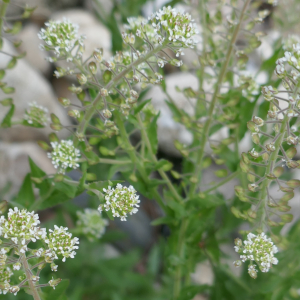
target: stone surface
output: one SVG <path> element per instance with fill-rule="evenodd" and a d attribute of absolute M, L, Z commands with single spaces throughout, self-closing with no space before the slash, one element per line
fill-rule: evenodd
<path fill-rule="evenodd" d="M 18 61 L 17 65 L 12 69 L 6 71 L 6 74 L 3 80 L 9 86 L 15 87 L 15 93 L 10 96 L 14 99 L 14 103 L 16 107 L 13 120 L 17 121 L 22 119 L 25 111 L 28 107 L 29 103 L 34 101 L 43 106 L 48 108 L 49 112 L 57 115 L 63 125 L 70 125 L 70 121 L 66 111 L 59 103 L 48 81 L 38 72 L 33 68 L 23 59 Z M 11 128 L 0 130 L 0 138 L 7 141 L 24 141 L 42 139 L 47 139 L 48 134 L 53 130 L 48 126 L 42 129 L 38 129 L 30 127 L 20 126 L 14 126 Z M 0 53 L 0 67 L 1 69 L 5 67 L 10 59 L 10 57 Z M 13 48 L 10 44 L 5 43 L 3 51 L 10 53 L 15 53 Z M 2 120 L 6 114 L 9 108 L 1 106 L 0 113 L 0 120 Z M 58 136 L 62 138 L 68 136 L 68 131 L 64 130 L 58 133 Z M 6 95 L 0 90 L 0 99 L 6 98 L 10 95 Z"/>
<path fill-rule="evenodd" d="M 51 162 L 47 156 L 46 152 L 41 149 L 38 145 L 32 142 L 16 143 L 12 143 L 0 142 L 0 191 L 6 187 L 10 182 L 11 184 L 9 191 L 2 197 L 7 200 L 10 200 L 12 196 L 17 194 L 22 184 L 24 178 L 30 171 L 28 160 L 29 155 L 37 165 L 48 174 L 52 174 L 56 172 Z"/>
<path fill-rule="evenodd" d="M 179 156 L 179 153 L 174 146 L 174 141 L 177 140 L 182 143 L 189 145 L 192 141 L 192 134 L 186 130 L 184 126 L 174 121 L 172 113 L 165 101 L 168 98 L 159 86 L 153 86 L 145 96 L 145 99 L 153 98 L 151 102 L 156 110 L 160 111 L 160 115 L 158 121 L 158 139 L 161 150 L 174 156 Z M 176 85 L 181 89 L 188 87 L 192 87 L 194 89 L 198 89 L 198 79 L 194 75 L 187 73 L 174 73 L 165 77 L 165 79 L 168 93 L 178 107 L 184 109 L 189 115 L 193 115 L 193 107 L 182 94 L 176 91 Z"/>
<path fill-rule="evenodd" d="M 62 20 L 64 17 L 79 25 L 79 34 L 86 36 L 85 45 L 86 50 L 83 56 L 83 60 L 90 56 L 95 48 L 103 48 L 104 53 L 104 57 L 108 59 L 111 57 L 111 35 L 109 31 L 105 26 L 101 24 L 99 20 L 90 12 L 79 9 L 73 9 L 69 10 L 60 11 L 51 15 L 51 19 L 58 20 Z"/>
<path fill-rule="evenodd" d="M 38 48 L 42 41 L 38 38 L 38 34 L 40 30 L 39 26 L 34 24 L 30 23 L 23 28 L 18 37 L 23 41 L 19 49 L 26 52 L 26 59 L 32 67 L 39 71 L 46 76 L 49 76 L 51 71 L 52 66 L 46 59 L 47 56 L 45 51 L 42 51 Z"/>

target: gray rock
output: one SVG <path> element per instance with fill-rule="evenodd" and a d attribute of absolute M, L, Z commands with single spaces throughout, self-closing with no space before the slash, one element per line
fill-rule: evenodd
<path fill-rule="evenodd" d="M 174 156 L 180 156 L 179 152 L 174 146 L 174 141 L 177 140 L 182 143 L 189 145 L 192 141 L 192 134 L 182 125 L 174 121 L 172 113 L 165 101 L 168 98 L 159 86 L 153 86 L 145 96 L 145 99 L 153 98 L 151 102 L 156 110 L 160 111 L 160 115 L 158 121 L 158 140 L 160 149 L 165 152 Z M 192 115 L 194 111 L 192 104 L 180 93 L 176 91 L 176 85 L 181 89 L 191 87 L 196 90 L 198 89 L 198 81 L 197 77 L 189 73 L 174 73 L 165 77 L 165 79 L 168 93 L 178 107 L 184 110 L 190 115 Z"/>
<path fill-rule="evenodd" d="M 16 143 L 12 143 L 0 142 L 0 192 L 9 184 L 11 184 L 10 188 L 7 193 L 3 196 L 5 200 L 10 200 L 12 196 L 17 194 L 27 173 L 29 173 L 30 169 L 28 161 L 28 156 L 30 156 L 37 165 L 48 174 L 52 174 L 56 172 L 50 160 L 47 156 L 46 152 L 41 149 L 38 145 L 32 142 Z"/>
<path fill-rule="evenodd" d="M 60 118 L 62 125 L 70 125 L 70 121 L 66 111 L 59 103 L 50 85 L 46 79 L 23 59 L 18 61 L 17 65 L 13 69 L 7 70 L 3 81 L 7 83 L 7 85 L 15 88 L 15 93 L 10 96 L 14 99 L 14 103 L 16 107 L 13 119 L 15 121 L 22 119 L 29 103 L 34 101 L 48 109 L 50 113 L 54 113 Z M 48 135 L 52 131 L 49 126 L 42 129 L 38 129 L 30 127 L 20 126 L 13 126 L 13 128 L 3 129 L 0 130 L 0 138 L 7 141 L 24 141 L 41 139 L 46 139 Z M 10 59 L 10 57 L 0 53 L 0 67 L 1 69 L 5 67 Z M 6 42 L 3 47 L 4 52 L 14 53 L 14 49 L 10 44 Z M 2 120 L 6 114 L 9 108 L 5 107 L 1 107 L 0 114 L 0 120 Z M 61 138 L 68 136 L 68 131 L 65 130 L 58 133 Z M 0 91 L 0 99 L 6 98 L 9 96 Z"/>
<path fill-rule="evenodd" d="M 26 59 L 32 67 L 39 71 L 46 76 L 50 76 L 51 65 L 46 59 L 47 56 L 45 51 L 42 51 L 38 48 L 42 41 L 38 38 L 38 34 L 40 29 L 37 25 L 30 23 L 23 28 L 18 37 L 23 41 L 19 49 L 26 52 Z"/>
<path fill-rule="evenodd" d="M 105 58 L 111 58 L 111 35 L 109 30 L 105 26 L 101 24 L 99 20 L 90 12 L 78 9 L 73 9 L 69 10 L 60 11 L 52 15 L 50 19 L 58 20 L 62 20 L 64 17 L 75 23 L 79 25 L 79 34 L 86 36 L 85 45 L 86 50 L 83 56 L 83 60 L 90 56 L 95 48 L 103 48 L 104 53 L 103 54 Z"/>

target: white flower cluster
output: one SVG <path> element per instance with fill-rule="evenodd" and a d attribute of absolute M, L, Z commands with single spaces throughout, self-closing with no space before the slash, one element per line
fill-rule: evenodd
<path fill-rule="evenodd" d="M 291 34 L 293 35 L 289 35 L 285 40 L 284 38 L 283 45 L 283 49 L 286 51 L 291 51 L 289 52 L 293 51 L 293 45 L 299 43 L 300 43 L 300 37 L 297 35 Z"/>
<path fill-rule="evenodd" d="M 47 28 L 45 30 L 43 27 L 37 37 L 44 41 L 46 45 L 41 45 L 42 50 L 50 51 L 54 51 L 57 57 L 65 55 L 69 53 L 73 50 L 75 46 L 79 45 L 83 45 L 84 36 L 79 36 L 78 31 L 78 25 L 71 22 L 70 20 L 65 19 L 62 21 L 57 21 L 51 20 L 45 24 Z"/>
<path fill-rule="evenodd" d="M 48 112 L 48 109 L 44 107 L 39 105 L 35 102 L 31 102 L 33 103 L 29 103 L 30 108 L 25 111 L 24 118 L 28 123 L 34 126 L 36 125 L 47 126 L 50 120 Z"/>
<path fill-rule="evenodd" d="M 103 234 L 104 234 L 106 226 L 108 225 L 108 220 L 102 218 L 101 214 L 99 214 L 99 211 L 93 209 L 87 208 L 83 211 L 85 212 L 78 211 L 77 214 L 78 217 L 77 226 L 80 231 L 87 236 L 88 239 L 91 240 L 100 239 Z"/>
<path fill-rule="evenodd" d="M 171 42 L 180 44 L 184 48 L 193 48 L 197 42 L 194 37 L 198 32 L 195 24 L 190 14 L 186 13 L 180 12 L 170 6 L 165 7 L 152 15 L 149 19 L 157 35 L 156 39 L 162 44 L 166 37 Z"/>
<path fill-rule="evenodd" d="M 45 241 L 48 245 L 49 249 L 53 251 L 57 256 L 61 256 L 63 257 L 62 261 L 65 262 L 67 258 L 71 257 L 72 259 L 76 253 L 74 250 L 78 249 L 79 239 L 75 236 L 72 240 L 72 234 L 67 231 L 69 229 L 66 227 L 59 227 L 55 225 L 53 230 L 49 230 L 49 237 Z"/>
<path fill-rule="evenodd" d="M 247 236 L 247 240 L 242 241 L 241 239 L 236 239 L 234 248 L 236 252 L 240 254 L 240 260 L 234 262 L 234 265 L 238 267 L 241 266 L 241 261 L 243 262 L 250 261 L 250 264 L 248 270 L 249 275 L 253 278 L 257 278 L 257 271 L 253 262 L 256 262 L 259 268 L 263 272 L 268 272 L 273 264 L 278 264 L 278 259 L 273 255 L 278 252 L 277 247 L 273 244 L 272 240 L 263 233 L 257 235 L 250 233 Z"/>
<path fill-rule="evenodd" d="M 79 167 L 78 161 L 80 156 L 80 151 L 74 147 L 73 142 L 74 141 L 68 140 L 62 140 L 60 143 L 56 142 L 51 142 L 51 145 L 53 149 L 51 153 L 48 153 L 48 157 L 52 159 L 52 164 L 53 164 L 55 168 L 57 168 L 59 173 L 64 174 L 67 168 L 70 168 L 75 169 Z"/>
<path fill-rule="evenodd" d="M 19 259 L 27 254 L 25 253 L 31 251 L 31 256 L 26 256 L 30 259 L 35 257 L 38 258 L 41 263 L 49 263 L 52 271 L 57 271 L 57 265 L 55 265 L 54 260 L 59 258 L 59 256 L 63 257 L 63 262 L 69 257 L 73 258 L 76 253 L 74 250 L 78 249 L 79 240 L 76 237 L 72 238 L 72 234 L 68 232 L 66 228 L 55 226 L 53 230 L 49 230 L 49 235 L 47 236 L 46 228 L 41 228 L 38 226 L 40 223 L 38 215 L 33 212 L 28 212 L 26 209 L 20 210 L 16 207 L 14 209 L 10 209 L 6 218 L 2 215 L 0 219 L 0 236 L 7 240 L 0 249 L 0 294 L 12 293 L 16 295 L 20 289 L 21 285 L 11 285 L 10 278 L 14 273 L 22 268 L 22 260 Z M 49 245 L 47 249 L 41 248 L 32 250 L 27 247 L 30 242 L 37 242 L 38 239 Z M 38 282 L 40 277 L 36 276 L 32 273 L 31 280 L 36 283 Z M 54 287 L 60 282 L 60 279 L 52 282 L 50 285 Z M 13 254 L 8 255 L 13 248 Z M 17 260 L 15 256 L 20 256 Z"/>
<path fill-rule="evenodd" d="M 106 189 L 103 189 L 105 196 L 105 204 L 99 206 L 98 210 L 101 212 L 103 211 L 103 206 L 106 211 L 112 210 L 113 217 L 120 217 L 122 222 L 126 220 L 128 214 L 133 214 L 137 213 L 140 201 L 138 195 L 136 195 L 136 191 L 133 186 L 125 187 L 118 183 L 115 189 L 110 186 Z"/>
<path fill-rule="evenodd" d="M 27 242 L 31 240 L 34 242 L 38 239 L 44 239 L 46 236 L 46 229 L 38 227 L 40 223 L 38 215 L 33 212 L 28 212 L 26 209 L 20 210 L 16 207 L 13 209 L 9 209 L 8 216 L 7 220 L 2 214 L 0 221 L 0 236 L 2 236 L 6 239 L 13 241 L 17 245 L 23 245 L 20 251 L 24 253 L 27 251 Z"/>
<path fill-rule="evenodd" d="M 297 44 L 293 44 L 292 48 L 284 53 L 284 57 L 280 58 L 276 61 L 276 66 L 275 73 L 279 78 L 283 78 L 286 76 L 287 72 L 285 68 L 285 64 L 288 63 L 291 67 L 292 65 L 293 69 L 291 72 L 291 74 L 294 80 L 296 80 L 299 78 L 300 74 L 299 69 L 300 71 L 300 43 L 295 43 Z"/>

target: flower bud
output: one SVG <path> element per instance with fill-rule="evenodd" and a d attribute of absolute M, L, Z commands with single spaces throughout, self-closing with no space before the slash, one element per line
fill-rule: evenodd
<path fill-rule="evenodd" d="M 290 160 L 286 162 L 287 167 L 293 169 L 298 168 L 300 165 L 297 161 L 291 160 Z"/>
<path fill-rule="evenodd" d="M 234 260 L 233 265 L 236 267 L 240 267 L 242 264 L 243 263 L 239 260 L 235 261 Z"/>
<path fill-rule="evenodd" d="M 94 50 L 93 55 L 96 60 L 98 63 L 102 62 L 103 58 L 103 53 L 102 49 L 97 48 L 97 49 Z"/>
<path fill-rule="evenodd" d="M 84 85 L 87 81 L 87 77 L 83 74 L 77 74 L 77 78 L 79 83 L 82 85 Z"/>
<path fill-rule="evenodd" d="M 51 129 L 52 129 L 57 132 L 63 129 L 63 126 L 59 124 L 52 124 L 54 123 L 50 124 Z"/>
<path fill-rule="evenodd" d="M 108 119 L 112 117 L 112 114 L 110 110 L 106 109 L 107 110 L 103 110 L 103 113 L 104 117 Z"/>
<path fill-rule="evenodd" d="M 298 137 L 288 136 L 286 139 L 288 145 L 297 145 L 299 142 Z"/>
<path fill-rule="evenodd" d="M 258 144 L 260 143 L 260 139 L 258 134 L 256 133 L 252 133 L 251 136 L 253 143 Z"/>
<path fill-rule="evenodd" d="M 71 90 L 70 91 L 76 94 L 80 94 L 82 92 L 82 88 L 81 87 L 77 87 L 73 85 L 67 89 Z"/>
<path fill-rule="evenodd" d="M 58 101 L 65 107 L 68 107 L 71 103 L 71 101 L 70 100 L 66 98 L 61 97 L 59 99 L 58 97 Z"/>
<path fill-rule="evenodd" d="M 49 285 L 49 286 L 53 287 L 54 290 L 55 288 L 55 287 L 63 280 L 59 278 L 57 279 L 53 279 L 53 276 L 51 281 L 50 279 L 49 283 L 48 281 Z"/>
<path fill-rule="evenodd" d="M 255 151 L 254 147 L 251 151 L 249 151 L 250 156 L 251 156 L 255 159 L 259 157 L 259 153 L 256 151 Z"/>
<path fill-rule="evenodd" d="M 130 90 L 130 94 L 133 98 L 138 99 L 139 95 L 135 90 Z"/>
<path fill-rule="evenodd" d="M 94 75 L 97 73 L 97 66 L 95 62 L 90 62 L 88 66 L 91 73 Z"/>
<path fill-rule="evenodd" d="M 102 94 L 100 95 L 104 97 L 108 96 L 108 91 L 106 89 L 102 88 L 100 92 Z"/>
<path fill-rule="evenodd" d="M 252 119 L 254 123 L 258 126 L 263 126 L 264 124 L 264 120 L 256 116 L 253 116 L 253 119 Z"/>
<path fill-rule="evenodd" d="M 270 143 L 266 144 L 266 149 L 271 152 L 274 152 L 275 151 L 275 147 L 274 143 Z"/>

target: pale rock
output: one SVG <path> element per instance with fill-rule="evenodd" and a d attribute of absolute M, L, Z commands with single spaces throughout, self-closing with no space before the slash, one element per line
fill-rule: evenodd
<path fill-rule="evenodd" d="M 10 95 L 5 95 L 0 89 L 0 99 L 11 97 L 13 98 L 15 106 L 15 111 L 12 121 L 19 121 L 23 118 L 25 110 L 29 107 L 29 103 L 34 101 L 48 109 L 49 113 L 53 113 L 57 115 L 63 125 L 70 125 L 70 121 L 66 111 L 59 103 L 50 85 L 46 79 L 23 59 L 17 61 L 17 65 L 12 69 L 7 70 L 3 81 L 7 83 L 7 86 L 15 87 L 15 93 Z M 24 141 L 42 139 L 47 139 L 48 134 L 52 132 L 50 126 L 40 129 L 24 126 L 13 126 L 12 128 L 2 129 L 0 131 L 0 138 L 7 141 Z M 11 57 L 0 53 L 0 69 L 5 68 Z M 16 53 L 12 45 L 6 42 L 4 45 L 3 51 L 10 53 Z M 5 107 L 1 106 L 0 113 L 0 120 L 2 121 L 10 107 Z M 69 134 L 67 130 L 63 130 L 57 134 L 61 138 L 66 138 Z"/>
<path fill-rule="evenodd" d="M 56 171 L 53 166 L 45 151 L 44 151 L 36 144 L 32 142 L 16 143 L 12 143 L 0 142 L 0 191 L 5 188 L 8 184 L 12 184 L 7 194 L 4 195 L 6 200 L 10 200 L 12 196 L 16 195 L 18 192 L 27 173 L 29 173 L 30 169 L 28 161 L 28 156 L 30 156 L 38 167 L 40 167 L 45 173 L 50 174 L 54 174 Z"/>
<path fill-rule="evenodd" d="M 194 273 L 191 274 L 191 278 L 193 282 L 194 283 L 200 285 L 204 285 L 204 284 L 208 285 L 212 285 L 214 281 L 214 275 L 212 267 L 208 260 L 200 263 L 199 262 L 196 266 Z"/>
<path fill-rule="evenodd" d="M 52 20 L 62 20 L 65 18 L 79 25 L 79 34 L 87 36 L 84 42 L 85 46 L 85 52 L 83 55 L 83 59 L 88 58 L 93 52 L 95 48 L 102 48 L 104 52 L 103 55 L 108 60 L 111 56 L 111 34 L 109 30 L 103 25 L 100 22 L 91 12 L 85 11 L 81 9 L 73 9 L 69 10 L 65 10 L 54 13 L 51 17 Z"/>
<path fill-rule="evenodd" d="M 174 141 L 177 140 L 181 143 L 188 145 L 191 144 L 193 136 L 184 126 L 174 121 L 172 112 L 165 101 L 168 98 L 159 86 L 153 86 L 146 94 L 144 98 L 147 99 L 152 98 L 151 102 L 156 110 L 160 111 L 160 115 L 157 122 L 158 128 L 158 140 L 160 149 L 168 154 L 176 156 L 181 156 L 174 145 Z M 181 89 L 189 87 L 197 91 L 198 87 L 198 81 L 197 77 L 189 73 L 175 73 L 165 77 L 165 79 L 168 93 L 178 107 L 182 109 L 190 115 L 194 114 L 194 110 L 192 106 L 182 94 L 176 91 L 176 85 Z"/>
<path fill-rule="evenodd" d="M 40 51 L 39 47 L 42 42 L 38 37 L 38 32 L 39 34 L 40 29 L 37 25 L 30 23 L 23 28 L 18 37 L 23 41 L 19 49 L 26 52 L 26 59 L 32 67 L 39 71 L 46 76 L 49 76 L 51 71 L 51 65 L 46 59 L 47 55 L 45 51 Z"/>

